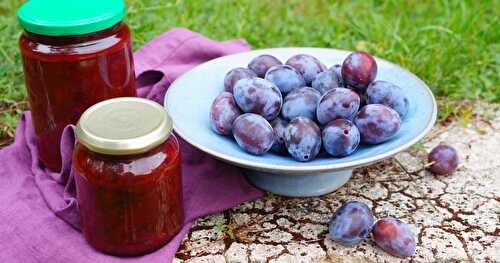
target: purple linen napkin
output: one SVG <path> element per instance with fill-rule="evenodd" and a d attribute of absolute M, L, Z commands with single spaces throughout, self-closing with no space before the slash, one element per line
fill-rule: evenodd
<path fill-rule="evenodd" d="M 75 189 L 71 165 L 71 155 L 75 143 L 74 126 L 69 126 L 65 128 L 61 142 L 62 170 L 59 174 L 46 170 L 36 158 L 37 154 L 30 112 L 24 112 L 21 117 L 16 131 L 14 143 L 0 151 L 0 262 L 120 262 L 124 261 L 143 262 L 171 262 L 182 239 L 186 235 L 195 219 L 206 214 L 215 213 L 261 196 L 262 192 L 247 183 L 238 168 L 226 164 L 210 157 L 182 141 L 181 146 L 183 157 L 183 186 L 185 217 L 184 228 L 168 244 L 153 253 L 140 257 L 122 258 L 106 255 L 98 252 L 88 245 L 79 231 L 79 214 L 75 196 Z M 248 50 L 250 46 L 243 40 L 219 42 L 208 39 L 197 33 L 178 28 L 163 34 L 150 42 L 134 54 L 139 95 L 162 103 L 166 90 L 172 81 L 184 72 L 205 61 L 221 56 Z"/>

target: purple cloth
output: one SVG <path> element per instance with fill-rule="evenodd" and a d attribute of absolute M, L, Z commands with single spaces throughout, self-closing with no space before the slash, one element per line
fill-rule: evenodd
<path fill-rule="evenodd" d="M 0 262 L 117 262 L 126 261 L 149 262 L 171 262 L 178 247 L 195 219 L 206 214 L 214 213 L 261 196 L 262 192 L 254 188 L 246 182 L 239 169 L 216 160 L 199 151 L 186 143 L 181 141 L 183 160 L 183 186 L 185 217 L 185 224 L 181 232 L 162 248 L 150 254 L 141 257 L 121 258 L 107 255 L 97 252 L 87 244 L 79 230 L 79 215 L 75 195 L 75 189 L 71 166 L 71 155 L 75 141 L 74 126 L 66 126 L 61 144 L 63 170 L 59 173 L 53 173 L 46 170 L 34 156 L 37 156 L 30 112 L 24 112 L 18 124 L 14 143 L 0 151 Z M 200 63 L 224 55 L 248 50 L 250 46 L 243 40 L 217 42 L 185 29 L 174 29 L 149 42 L 134 55 L 139 95 L 162 103 L 165 92 L 170 83 L 181 74 Z"/>

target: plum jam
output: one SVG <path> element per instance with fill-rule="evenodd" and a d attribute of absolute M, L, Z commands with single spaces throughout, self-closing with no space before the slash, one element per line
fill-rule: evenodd
<path fill-rule="evenodd" d="M 88 243 L 96 249 L 105 253 L 121 256 L 134 256 L 149 253 L 161 247 L 180 231 L 183 221 L 181 160 L 179 143 L 172 131 L 172 123 L 169 116 L 161 106 L 154 102 L 137 98 L 117 98 L 98 103 L 83 113 L 76 130 L 78 141 L 73 156 L 78 205 L 79 205 L 82 231 Z"/>
<path fill-rule="evenodd" d="M 134 68 L 131 43 L 131 35 L 128 27 L 123 22 L 125 6 L 122 0 L 112 0 L 100 2 L 96 0 L 74 0 L 70 1 L 54 0 L 30 0 L 19 9 L 18 16 L 20 23 L 24 30 L 19 41 L 27 91 L 32 113 L 32 119 L 37 138 L 39 158 L 46 167 L 54 171 L 59 171 L 61 167 L 60 140 L 63 129 L 69 124 L 76 124 L 82 112 L 97 102 L 116 97 L 136 96 Z"/>

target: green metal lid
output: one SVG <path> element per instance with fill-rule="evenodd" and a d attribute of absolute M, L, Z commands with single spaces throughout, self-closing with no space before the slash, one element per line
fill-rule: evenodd
<path fill-rule="evenodd" d="M 29 0 L 19 8 L 17 15 L 21 26 L 27 31 L 35 34 L 51 36 L 59 36 L 82 35 L 96 32 L 110 28 L 124 19 L 125 13 L 125 4 L 123 0 Z"/>

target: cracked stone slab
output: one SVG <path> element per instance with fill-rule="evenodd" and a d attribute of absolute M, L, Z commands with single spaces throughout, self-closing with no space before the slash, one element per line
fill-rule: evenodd
<path fill-rule="evenodd" d="M 258 200 L 247 202 L 221 213 L 198 219 L 178 250 L 176 262 L 226 262 L 237 263 L 272 262 L 460 262 L 500 262 L 500 111 L 494 111 L 490 120 L 473 119 L 466 126 L 460 121 L 436 127 L 419 145 L 392 158 L 367 167 L 356 169 L 351 180 L 335 192 L 316 198 L 291 198 L 269 195 Z M 417 245 L 416 253 L 412 258 L 402 259 L 393 257 L 378 248 L 370 238 L 355 247 L 349 247 L 336 243 L 328 237 L 328 222 L 334 212 L 344 201 L 359 200 L 365 202 L 372 210 L 377 218 L 392 216 L 400 218 L 409 224 L 416 235 Z M 435 176 L 424 169 L 427 152 L 441 142 L 446 142 L 457 149 L 460 159 L 459 168 L 453 175 Z M 230 231 L 220 232 L 220 225 L 225 225 Z"/>

